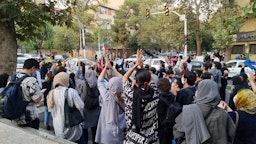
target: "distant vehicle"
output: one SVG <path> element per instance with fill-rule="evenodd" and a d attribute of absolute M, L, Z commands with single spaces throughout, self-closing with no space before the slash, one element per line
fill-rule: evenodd
<path fill-rule="evenodd" d="M 72 72 L 76 72 L 78 69 L 78 58 L 70 58 L 65 62 L 68 64 L 70 64 L 70 71 Z M 80 62 L 81 60 L 84 64 L 85 62 L 85 69 L 87 69 L 91 66 L 97 63 L 95 62 L 85 58 L 80 58 Z"/>
<path fill-rule="evenodd" d="M 17 58 L 22 57 L 27 57 L 25 55 L 21 53 L 17 53 Z"/>
<path fill-rule="evenodd" d="M 70 58 L 65 54 L 58 54 L 54 56 L 54 59 L 58 61 L 58 60 L 62 60 L 64 58 L 65 59 Z"/>
<path fill-rule="evenodd" d="M 245 60 L 231 60 L 226 62 L 226 67 L 228 68 L 229 72 L 228 77 L 231 78 L 234 76 L 238 75 L 238 73 L 239 75 L 242 68 L 243 63 L 244 65 Z M 255 73 L 255 71 L 246 66 L 245 68 L 245 72 L 246 74 Z"/>
<path fill-rule="evenodd" d="M 203 62 L 202 61 L 198 61 L 192 60 L 190 64 L 192 65 L 192 67 L 191 71 L 200 70 L 201 70 L 201 68 L 203 64 Z"/>
<path fill-rule="evenodd" d="M 18 57 L 17 59 L 16 72 L 19 72 L 23 67 L 25 60 L 29 59 L 26 57 Z"/>
<path fill-rule="evenodd" d="M 160 60 L 161 60 L 165 62 L 165 68 L 167 68 L 169 66 L 165 61 L 164 58 L 155 58 L 151 59 L 148 59 L 143 62 L 144 67 L 146 65 L 150 65 L 151 67 L 155 67 L 157 71 L 158 70 L 160 69 L 160 64 L 159 66 Z"/>

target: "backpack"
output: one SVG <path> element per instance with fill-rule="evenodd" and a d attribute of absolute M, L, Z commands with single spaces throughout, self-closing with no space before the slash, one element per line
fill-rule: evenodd
<path fill-rule="evenodd" d="M 25 78 L 29 77 L 29 75 L 25 75 L 20 78 L 16 78 L 16 74 L 11 77 L 11 80 L 8 85 L 2 92 L 0 95 L 0 115 L 3 117 L 11 120 L 16 119 L 20 117 L 25 113 L 26 107 L 27 106 L 29 102 L 24 100 L 21 84 L 21 83 Z"/>
<path fill-rule="evenodd" d="M 84 106 L 85 108 L 90 110 L 99 107 L 99 96 L 100 94 L 97 86 L 96 86 L 92 88 L 89 85 L 87 81 L 85 81 L 86 85 L 86 93 L 84 102 Z"/>
<path fill-rule="evenodd" d="M 159 97 L 160 100 L 164 102 L 167 106 L 166 112 L 165 113 L 165 117 L 163 121 L 161 122 L 161 126 L 164 126 L 165 128 L 169 128 L 173 126 L 175 123 L 175 118 L 181 113 L 182 109 L 181 105 L 177 102 L 170 102 L 167 98 L 161 97 Z"/>

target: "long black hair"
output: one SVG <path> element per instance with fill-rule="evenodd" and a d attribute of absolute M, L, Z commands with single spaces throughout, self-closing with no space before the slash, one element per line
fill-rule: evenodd
<path fill-rule="evenodd" d="M 141 105 L 142 101 L 142 98 L 145 102 L 149 101 L 149 103 L 152 99 L 154 95 L 154 89 L 149 86 L 149 83 L 151 79 L 151 75 L 149 71 L 144 69 L 138 69 L 135 75 L 136 83 L 136 84 L 138 84 L 133 87 L 134 91 L 133 95 L 132 114 L 132 122 L 136 127 L 136 131 L 140 131 L 139 130 L 141 127 L 141 121 L 142 117 L 143 109 Z"/>

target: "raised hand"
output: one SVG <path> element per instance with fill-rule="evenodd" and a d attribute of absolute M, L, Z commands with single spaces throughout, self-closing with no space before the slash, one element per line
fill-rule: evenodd
<path fill-rule="evenodd" d="M 138 65 L 142 65 L 143 61 L 142 59 L 143 51 L 142 49 L 138 50 L 137 51 L 137 57 L 136 64 Z"/>

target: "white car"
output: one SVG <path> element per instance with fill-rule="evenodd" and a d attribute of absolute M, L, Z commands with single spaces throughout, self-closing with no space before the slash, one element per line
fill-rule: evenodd
<path fill-rule="evenodd" d="M 18 57 L 17 59 L 16 72 L 19 72 L 23 67 L 25 60 L 29 59 L 26 57 Z"/>
<path fill-rule="evenodd" d="M 135 54 L 132 55 L 123 61 L 134 61 L 134 63 L 137 59 L 137 55 Z M 142 58 L 144 62 L 148 57 L 144 55 L 143 54 Z"/>
<path fill-rule="evenodd" d="M 243 63 L 244 65 L 245 60 L 231 60 L 227 62 L 226 63 L 226 67 L 228 68 L 229 72 L 228 77 L 231 78 L 234 76 L 239 75 L 242 68 Z M 245 69 L 245 73 L 248 74 L 256 72 L 252 69 L 246 66 Z"/>
<path fill-rule="evenodd" d="M 148 59 L 143 62 L 144 67 L 146 65 L 152 66 L 150 67 L 155 67 L 157 71 L 158 70 L 160 69 L 160 62 L 161 60 L 165 62 L 165 68 L 169 67 L 168 66 L 168 65 L 163 58 L 155 58 L 151 59 Z"/>
<path fill-rule="evenodd" d="M 68 59 L 67 59 L 66 63 L 70 65 L 70 71 L 72 72 L 76 72 L 78 68 L 78 58 L 70 58 Z M 95 62 L 85 58 L 80 58 L 80 62 L 81 60 L 84 64 L 85 62 L 85 69 L 87 69 L 91 66 L 97 63 Z"/>

